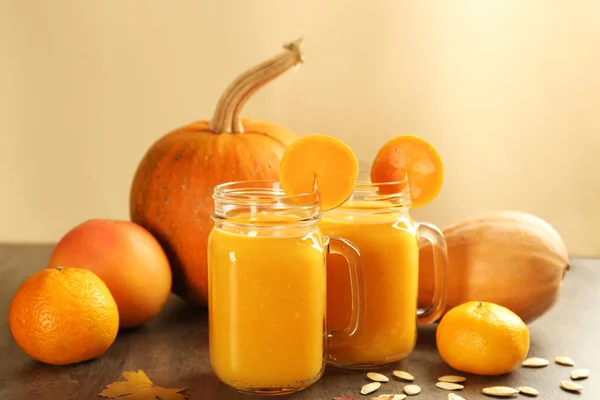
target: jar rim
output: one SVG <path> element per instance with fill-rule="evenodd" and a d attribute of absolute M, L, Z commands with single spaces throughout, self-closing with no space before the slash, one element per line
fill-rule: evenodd
<path fill-rule="evenodd" d="M 277 180 L 243 180 L 223 183 L 215 186 L 212 197 L 215 201 L 215 206 L 219 205 L 215 211 L 218 215 L 224 205 L 243 204 L 249 206 L 256 206 L 269 210 L 271 206 L 281 210 L 282 208 L 314 213 L 319 213 L 319 196 L 316 188 L 311 191 L 292 195 L 286 194 L 282 187 L 281 182 Z M 410 208 L 412 204 L 408 178 L 405 174 L 404 180 L 377 183 L 371 181 L 369 170 L 361 170 L 354 187 L 352 196 L 349 200 L 365 200 L 376 203 L 381 203 L 381 208 Z"/>
<path fill-rule="evenodd" d="M 386 182 L 373 182 L 371 178 L 371 172 L 370 168 L 361 168 L 358 175 L 357 179 L 357 183 L 364 184 L 368 184 L 378 186 L 392 186 L 404 184 L 409 184 L 408 175 L 406 172 L 401 180 L 398 180 Z"/>
<path fill-rule="evenodd" d="M 373 182 L 369 179 L 357 179 L 354 189 L 356 191 L 372 191 L 378 188 L 382 188 L 407 187 L 409 183 L 407 179 L 403 180 L 394 181 L 386 182 Z"/>
<path fill-rule="evenodd" d="M 313 189 L 312 191 L 291 195 L 286 194 L 282 187 L 280 182 L 275 180 L 247 180 L 245 181 L 235 181 L 223 183 L 215 186 L 213 192 L 213 199 L 223 201 L 258 202 L 262 204 L 266 204 L 271 200 L 273 203 L 282 202 L 299 206 L 313 207 L 318 205 L 319 198 L 317 190 Z"/>
<path fill-rule="evenodd" d="M 407 172 L 402 179 L 388 182 L 372 182 L 370 174 L 370 169 L 364 168 L 359 171 L 359 175 L 353 191 L 353 198 L 370 201 L 370 202 L 392 204 L 391 208 L 410 208 L 412 205 L 412 200 L 410 194 L 410 186 Z"/>
<path fill-rule="evenodd" d="M 271 180 L 248 180 L 223 183 L 215 187 L 213 192 L 214 208 L 211 219 L 220 226 L 250 226 L 254 229 L 264 228 L 269 229 L 289 229 L 290 227 L 301 228 L 312 226 L 320 219 L 319 197 L 316 189 L 310 192 L 293 195 L 286 195 L 279 181 Z"/>

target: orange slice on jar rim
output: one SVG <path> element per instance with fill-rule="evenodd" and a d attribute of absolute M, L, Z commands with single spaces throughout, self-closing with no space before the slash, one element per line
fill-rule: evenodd
<path fill-rule="evenodd" d="M 381 183 L 402 182 L 408 179 L 411 199 L 413 207 L 421 207 L 431 202 L 440 192 L 444 178 L 443 163 L 436 149 L 427 141 L 413 134 L 405 134 L 396 137 L 384 144 L 376 156 L 371 167 L 371 181 L 376 184 Z M 379 189 L 382 194 L 389 194 L 402 189 L 394 185 L 382 185 Z"/>
<path fill-rule="evenodd" d="M 319 206 L 322 211 L 331 210 L 343 204 L 351 195 L 357 180 L 359 167 L 357 159 L 351 148 L 342 141 L 330 136 L 319 134 L 312 134 L 297 139 L 289 145 L 282 156 L 279 172 L 279 178 L 281 186 L 286 195 L 296 195 L 313 192 L 316 188 L 319 199 Z"/>

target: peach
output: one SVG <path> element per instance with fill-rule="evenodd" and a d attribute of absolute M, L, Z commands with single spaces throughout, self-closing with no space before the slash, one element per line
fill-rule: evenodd
<path fill-rule="evenodd" d="M 116 301 L 119 313 L 119 328 L 135 327 L 148 321 L 158 314 L 168 299 L 172 282 L 171 270 L 165 253 L 159 243 L 149 232 L 139 225 L 128 221 L 101 219 L 90 219 L 75 227 L 64 236 L 55 247 L 50 259 L 49 268 L 59 267 L 80 268 L 92 271 L 104 281 Z"/>

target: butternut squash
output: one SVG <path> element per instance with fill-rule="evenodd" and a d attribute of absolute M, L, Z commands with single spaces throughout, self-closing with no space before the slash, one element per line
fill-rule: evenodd
<path fill-rule="evenodd" d="M 446 286 L 447 301 L 446 310 L 468 301 L 484 301 L 496 303 L 508 308 L 517 314 L 527 323 L 531 323 L 551 309 L 560 296 L 564 277 L 569 268 L 569 258 L 568 251 L 560 236 L 549 223 L 534 215 L 518 211 L 496 211 L 471 217 L 442 229 L 448 245 L 449 267 L 449 276 Z M 432 301 L 434 276 L 431 245 L 423 241 L 420 248 L 419 294 L 418 299 L 420 307 L 424 307 Z"/>

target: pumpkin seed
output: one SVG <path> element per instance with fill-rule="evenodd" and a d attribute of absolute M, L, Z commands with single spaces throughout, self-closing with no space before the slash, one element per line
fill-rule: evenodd
<path fill-rule="evenodd" d="M 582 386 L 576 383 L 571 381 L 561 380 L 560 382 L 560 386 L 564 389 L 568 391 L 578 392 L 584 389 L 583 388 Z"/>
<path fill-rule="evenodd" d="M 519 393 L 519 391 L 513 388 L 504 386 L 493 386 L 495 387 L 490 387 L 482 389 L 482 393 L 488 395 L 500 397 L 509 397 Z"/>
<path fill-rule="evenodd" d="M 445 375 L 438 378 L 438 381 L 442 382 L 459 383 L 465 382 L 467 379 L 466 377 L 454 375 Z"/>
<path fill-rule="evenodd" d="M 392 400 L 402 400 L 406 399 L 407 395 L 403 394 L 395 394 Z"/>
<path fill-rule="evenodd" d="M 381 383 L 379 382 L 372 382 L 368 384 L 363 385 L 361 389 L 361 394 L 365 395 L 368 394 L 369 394 L 377 390 L 381 387 Z"/>
<path fill-rule="evenodd" d="M 538 396 L 539 394 L 539 392 L 535 389 L 531 387 L 524 386 L 522 387 L 518 387 L 517 390 L 521 393 L 526 394 L 532 396 Z"/>
<path fill-rule="evenodd" d="M 584 379 L 588 378 L 590 373 L 589 370 L 585 369 L 575 369 L 577 370 L 573 370 L 570 374 L 571 379 L 576 380 L 580 379 Z"/>
<path fill-rule="evenodd" d="M 389 382 L 389 378 L 386 376 L 382 374 L 374 372 L 369 372 L 368 374 L 367 372 L 367 377 L 373 381 L 378 382 Z"/>
<path fill-rule="evenodd" d="M 393 370 L 393 375 L 400 379 L 402 379 L 408 381 L 413 381 L 414 379 L 414 378 L 410 373 L 403 371 L 399 370 L 395 370 L 394 372 Z"/>
<path fill-rule="evenodd" d="M 416 395 L 420 393 L 421 391 L 421 387 L 417 385 L 413 384 L 408 385 L 404 386 L 404 392 L 408 395 Z"/>
<path fill-rule="evenodd" d="M 522 364 L 522 366 L 527 367 L 532 367 L 536 368 L 548 366 L 549 365 L 549 361 L 545 359 L 536 357 L 532 357 L 525 360 Z"/>
<path fill-rule="evenodd" d="M 448 400 L 465 400 L 464 398 L 456 394 L 451 392 L 452 393 L 448 393 Z"/>
<path fill-rule="evenodd" d="M 460 390 L 464 388 L 464 386 L 460 384 L 456 383 L 449 382 L 445 382 L 441 381 L 443 382 L 438 382 L 435 384 L 438 388 L 451 391 L 454 390 Z"/>
<path fill-rule="evenodd" d="M 383 394 L 385 395 L 380 395 L 380 396 L 368 399 L 369 400 L 404 400 L 407 396 L 404 394 Z"/>
<path fill-rule="evenodd" d="M 558 364 L 568 366 L 573 366 L 575 365 L 574 361 L 570 358 L 568 357 L 558 356 L 555 358 L 555 362 Z"/>

